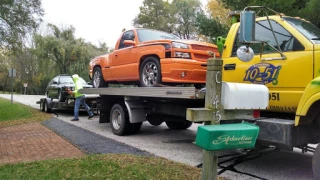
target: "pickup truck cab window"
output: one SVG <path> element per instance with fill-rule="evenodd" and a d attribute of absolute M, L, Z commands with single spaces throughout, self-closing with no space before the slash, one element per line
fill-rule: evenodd
<path fill-rule="evenodd" d="M 267 20 L 264 20 L 256 22 L 256 32 L 255 37 L 257 41 L 262 41 L 267 42 L 272 46 L 277 49 L 281 48 L 280 49 L 280 51 L 284 52 L 291 51 L 300 51 L 304 50 L 304 48 L 302 44 L 289 32 L 279 24 L 273 20 L 270 20 L 271 25 L 277 38 L 277 42 L 273 34 L 273 33 Z M 237 35 L 232 52 L 232 56 L 236 56 L 236 52 L 238 48 L 242 45 L 239 41 L 239 29 Z M 257 44 L 253 44 L 249 46 L 253 49 L 253 50 L 255 54 L 260 54 L 261 48 L 261 44 L 259 43 Z M 264 44 L 263 49 L 263 54 L 272 53 L 276 53 L 276 51 L 266 44 Z M 279 47 L 278 47 L 277 43 L 278 40 L 279 46 Z"/>
<path fill-rule="evenodd" d="M 310 23 L 300 19 L 289 17 L 284 17 L 284 19 L 300 32 L 302 34 L 307 38 L 313 43 L 316 44 L 320 44 L 320 28 Z"/>
<path fill-rule="evenodd" d="M 180 39 L 180 38 L 172 34 L 163 32 L 161 31 L 152 30 L 148 29 L 138 29 L 137 31 L 139 39 L 139 42 L 151 41 L 153 40 L 170 39 Z"/>
<path fill-rule="evenodd" d="M 120 41 L 119 48 L 117 49 L 121 49 L 123 48 L 131 46 L 129 45 L 125 45 L 124 42 L 126 40 L 130 40 L 134 41 L 135 35 L 134 37 L 134 32 L 132 30 L 124 32 L 122 37 Z"/>

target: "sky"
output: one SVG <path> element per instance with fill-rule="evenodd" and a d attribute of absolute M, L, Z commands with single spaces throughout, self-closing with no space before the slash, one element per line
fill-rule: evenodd
<path fill-rule="evenodd" d="M 139 7 L 143 5 L 143 0 L 42 0 L 42 6 L 45 12 L 44 19 L 43 17 L 45 23 L 52 23 L 58 26 L 58 27 L 71 25 L 75 27 L 75 36 L 78 38 L 82 38 L 98 46 L 98 42 L 106 42 L 108 46 L 113 48 L 121 33 L 123 28 L 129 29 L 133 28 L 132 21 L 139 13 Z M 207 2 L 207 0 L 200 0 L 204 6 Z"/>

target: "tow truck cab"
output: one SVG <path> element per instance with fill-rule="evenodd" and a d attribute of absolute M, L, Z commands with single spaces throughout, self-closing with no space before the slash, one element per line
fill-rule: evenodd
<path fill-rule="evenodd" d="M 260 17 L 253 19 L 257 22 L 253 23 L 254 27 L 251 41 L 241 42 L 240 35 L 241 26 L 239 22 L 233 24 L 225 40 L 223 49 L 222 58 L 224 62 L 223 80 L 227 82 L 237 82 L 246 83 L 265 84 L 269 89 L 269 101 L 268 112 L 273 112 L 277 114 L 285 114 L 296 120 L 294 125 L 305 124 L 309 124 L 315 119 L 319 112 L 320 106 L 320 77 L 318 77 L 320 72 L 320 29 L 316 26 L 305 20 L 297 17 L 291 17 L 278 13 L 275 15 Z M 242 62 L 238 59 L 237 54 L 238 49 L 245 44 L 252 49 L 254 53 L 251 62 Z M 246 17 L 247 24 L 250 17 Z M 243 37 L 247 36 L 244 33 Z"/>

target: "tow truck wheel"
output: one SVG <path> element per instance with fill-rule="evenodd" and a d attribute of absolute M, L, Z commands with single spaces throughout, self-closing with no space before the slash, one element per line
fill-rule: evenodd
<path fill-rule="evenodd" d="M 312 164 L 313 172 L 315 179 L 320 179 L 320 144 L 318 144 L 314 154 L 313 153 Z"/>
<path fill-rule="evenodd" d="M 131 132 L 133 128 L 131 123 L 129 121 L 129 117 L 127 112 L 126 109 L 122 108 L 125 107 L 119 104 L 115 104 L 112 108 L 110 114 L 111 130 L 112 128 L 113 133 L 120 136 L 128 134 Z"/>
<path fill-rule="evenodd" d="M 143 87 L 152 87 L 161 84 L 162 79 L 160 62 L 159 61 L 157 58 L 150 56 L 151 57 L 147 57 L 142 63 L 140 67 L 139 74 L 140 82 L 140 86 Z"/>
<path fill-rule="evenodd" d="M 95 67 L 93 71 L 92 84 L 93 87 L 95 88 L 108 87 L 108 84 L 104 81 L 101 69 L 100 67 Z"/>
<path fill-rule="evenodd" d="M 149 123 L 154 126 L 158 126 L 162 124 L 164 122 L 162 121 L 152 120 L 148 120 Z"/>
<path fill-rule="evenodd" d="M 178 130 L 188 129 L 190 126 L 191 128 L 192 122 L 185 120 L 182 121 L 166 121 L 166 125 L 167 125 L 169 129 L 180 129 Z"/>

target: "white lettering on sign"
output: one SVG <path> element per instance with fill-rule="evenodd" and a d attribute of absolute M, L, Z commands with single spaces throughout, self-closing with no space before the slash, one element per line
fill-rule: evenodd
<path fill-rule="evenodd" d="M 241 136 L 243 137 L 235 137 L 234 134 L 231 138 L 229 135 L 222 135 L 224 136 L 219 136 L 217 139 L 217 140 L 212 141 L 212 144 L 217 145 L 217 144 L 221 144 L 223 143 L 227 145 L 230 143 L 231 145 L 238 144 L 251 144 L 253 139 L 253 137 L 248 137 L 244 135 Z"/>
<path fill-rule="evenodd" d="M 214 119 L 218 118 L 217 119 L 216 123 L 218 123 L 221 119 L 222 118 L 220 114 L 220 110 L 218 110 L 219 100 L 219 99 L 218 95 L 216 95 L 214 100 L 213 103 L 214 106 L 216 110 L 216 113 L 215 111 L 213 116 L 216 116 L 212 118 Z"/>

